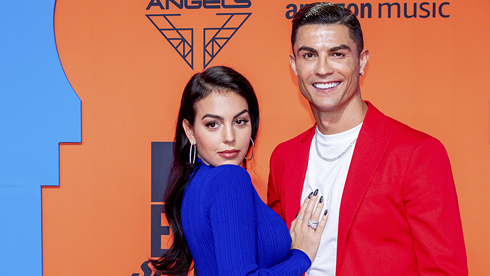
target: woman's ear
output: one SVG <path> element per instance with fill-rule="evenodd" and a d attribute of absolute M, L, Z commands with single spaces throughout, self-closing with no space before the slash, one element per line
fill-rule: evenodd
<path fill-rule="evenodd" d="M 182 123 L 185 133 L 188 139 L 192 145 L 196 144 L 196 142 L 192 125 L 191 125 L 187 119 L 184 119 Z"/>

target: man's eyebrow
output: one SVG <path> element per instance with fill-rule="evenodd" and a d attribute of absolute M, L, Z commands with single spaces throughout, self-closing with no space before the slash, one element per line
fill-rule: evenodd
<path fill-rule="evenodd" d="M 315 52 L 316 54 L 317 50 L 311 47 L 303 46 L 302 46 L 296 51 L 298 52 L 302 51 Z"/>
<path fill-rule="evenodd" d="M 345 50 L 352 51 L 350 47 L 344 44 L 341 45 L 333 47 L 330 50 L 329 48 L 329 52 L 333 52 L 341 50 Z"/>
<path fill-rule="evenodd" d="M 343 44 L 336 46 L 329 49 L 328 50 L 329 52 L 333 52 L 341 50 L 345 50 L 352 51 L 352 49 L 348 46 L 344 44 Z M 317 52 L 317 50 L 311 47 L 305 46 L 301 46 L 297 51 L 298 53 L 302 51 L 305 51 L 315 53 Z"/>

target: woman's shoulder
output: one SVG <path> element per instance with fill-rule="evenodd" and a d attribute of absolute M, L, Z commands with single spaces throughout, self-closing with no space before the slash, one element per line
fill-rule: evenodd
<path fill-rule="evenodd" d="M 233 186 L 244 186 L 248 185 L 252 183 L 250 176 L 247 171 L 243 168 L 239 166 L 235 165 L 225 164 L 220 166 L 214 167 L 203 164 L 201 164 L 198 169 L 191 182 L 199 182 L 199 186 L 217 187 L 219 183 L 226 183 L 228 187 Z"/>
<path fill-rule="evenodd" d="M 212 168 L 216 171 L 222 173 L 228 173 L 243 174 L 247 174 L 248 176 L 248 172 L 242 167 L 237 165 L 229 164 L 225 164 Z"/>
<path fill-rule="evenodd" d="M 207 166 L 204 164 L 201 165 L 191 181 L 186 192 L 188 196 L 199 198 L 206 198 L 206 202 L 210 204 L 218 199 L 221 200 L 229 200 L 235 196 L 239 197 L 245 197 L 246 195 L 253 196 L 255 189 L 251 181 L 250 175 L 248 173 L 244 168 L 236 165 L 223 165 L 215 167 Z"/>
<path fill-rule="evenodd" d="M 224 181 L 228 183 L 233 183 L 252 182 L 249 173 L 242 167 L 235 165 L 228 164 L 224 164 L 216 167 L 211 167 L 203 165 L 202 176 L 206 179 L 214 181 L 218 181 L 222 182 Z"/>

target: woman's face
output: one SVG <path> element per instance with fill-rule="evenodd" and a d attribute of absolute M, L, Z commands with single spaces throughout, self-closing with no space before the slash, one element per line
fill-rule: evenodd
<path fill-rule="evenodd" d="M 187 136 L 191 143 L 197 146 L 198 155 L 203 161 L 207 165 L 217 166 L 227 164 L 241 165 L 248 150 L 252 131 L 250 116 L 246 99 L 234 92 L 212 92 L 209 96 L 195 103 L 195 121 L 192 127 L 186 119 L 183 124 Z"/>

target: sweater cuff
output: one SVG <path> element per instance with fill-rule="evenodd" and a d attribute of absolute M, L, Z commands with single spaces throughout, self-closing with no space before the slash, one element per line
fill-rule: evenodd
<path fill-rule="evenodd" d="M 310 268 L 311 264 L 312 264 L 310 259 L 306 253 L 298 249 L 292 249 L 290 252 L 290 258 L 293 259 L 297 260 L 298 265 L 302 274 L 303 274 Z"/>

